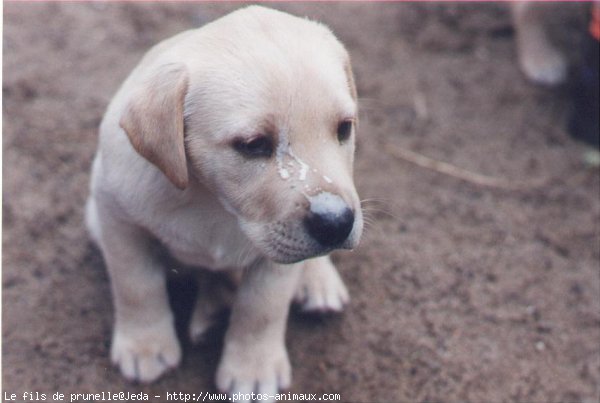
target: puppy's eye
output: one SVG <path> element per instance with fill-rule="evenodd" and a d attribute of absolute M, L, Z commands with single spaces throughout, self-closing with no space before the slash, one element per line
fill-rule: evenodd
<path fill-rule="evenodd" d="M 245 139 L 236 139 L 233 143 L 233 147 L 236 151 L 242 155 L 247 158 L 268 158 L 272 156 L 274 150 L 273 141 L 271 137 L 262 135 L 253 138 L 249 140 Z"/>
<path fill-rule="evenodd" d="M 337 135 L 338 141 L 342 144 L 346 142 L 350 137 L 352 132 L 353 123 L 352 120 L 343 120 L 338 124 L 337 131 Z"/>

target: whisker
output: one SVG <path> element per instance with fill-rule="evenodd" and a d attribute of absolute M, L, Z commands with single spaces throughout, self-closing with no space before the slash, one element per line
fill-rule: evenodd
<path fill-rule="evenodd" d="M 381 221 L 379 221 L 375 218 L 371 216 L 370 211 L 365 211 L 363 217 L 363 238 L 368 239 L 376 234 L 382 234 L 383 229 L 381 225 Z"/>
<path fill-rule="evenodd" d="M 387 210 L 374 208 L 366 208 L 364 209 L 363 210 L 363 214 L 373 214 L 377 213 L 382 214 L 386 216 L 391 217 L 398 220 L 402 220 L 400 219 L 402 218 L 393 213 Z"/>
<path fill-rule="evenodd" d="M 378 198 L 367 198 L 360 201 L 363 212 L 373 212 L 380 213 L 384 214 L 388 216 L 399 220 L 400 218 L 392 212 L 394 203 L 394 201 L 388 199 Z"/>
<path fill-rule="evenodd" d="M 382 198 L 367 198 L 365 199 L 361 199 L 360 201 L 361 205 L 363 204 L 367 204 L 367 205 L 371 204 L 375 204 L 390 205 L 394 204 L 394 200 Z"/>
<path fill-rule="evenodd" d="M 375 225 L 365 223 L 365 225 L 363 231 L 362 240 L 364 241 L 370 239 L 371 239 L 376 235 L 381 235 L 383 234 L 381 226 Z"/>

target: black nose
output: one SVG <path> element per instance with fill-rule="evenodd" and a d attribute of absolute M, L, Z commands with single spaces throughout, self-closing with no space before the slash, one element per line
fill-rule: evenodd
<path fill-rule="evenodd" d="M 304 223 L 309 235 L 321 245 L 325 247 L 336 247 L 343 243 L 347 238 L 353 228 L 354 220 L 354 214 L 352 210 L 346 207 L 340 212 L 317 212 L 319 213 L 311 212 L 305 219 Z"/>

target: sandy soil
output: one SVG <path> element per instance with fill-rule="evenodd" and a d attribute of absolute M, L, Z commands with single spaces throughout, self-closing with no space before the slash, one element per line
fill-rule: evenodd
<path fill-rule="evenodd" d="M 526 83 L 518 70 L 509 15 L 503 4 L 336 4 L 272 4 L 298 15 L 308 15 L 330 25 L 352 54 L 362 107 L 355 179 L 371 221 L 363 242 L 355 252 L 334 255 L 353 297 L 345 314 L 323 320 L 291 315 L 287 340 L 294 371 L 293 393 L 340 393 L 343 401 L 362 402 L 387 401 L 599 401 L 600 383 L 599 174 L 582 163 L 583 146 L 570 139 L 564 128 L 569 105 L 566 89 L 540 89 Z M 112 311 L 106 272 L 99 252 L 90 244 L 82 223 L 91 160 L 103 111 L 119 84 L 151 45 L 189 27 L 199 26 L 239 6 L 235 4 L 32 4 L 4 3 L 3 164 L 2 382 L 4 392 L 20 395 L 26 391 L 45 393 L 49 402 L 54 392 L 68 393 L 126 391 L 166 396 L 166 392 L 215 392 L 213 378 L 221 347 L 224 325 L 204 345 L 194 347 L 182 337 L 185 352 L 181 368 L 149 387 L 126 383 L 108 361 Z M 408 149 L 485 175 L 528 183 L 521 189 L 496 189 L 479 186 L 411 164 L 395 156 L 397 148 Z M 180 327 L 184 326 L 195 291 L 186 277 L 173 280 L 171 291 Z M 553 15 L 562 47 L 577 48 L 570 28 L 581 16 L 575 6 Z"/>

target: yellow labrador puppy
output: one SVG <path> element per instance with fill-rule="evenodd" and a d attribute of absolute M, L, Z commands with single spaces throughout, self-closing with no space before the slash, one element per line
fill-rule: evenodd
<path fill-rule="evenodd" d="M 353 182 L 353 160 L 358 102 L 347 51 L 324 25 L 253 5 L 237 11 L 201 28 L 184 32 L 153 47 L 131 73 L 110 104 L 101 125 L 98 151 L 92 169 L 91 192 L 86 209 L 87 228 L 102 250 L 110 275 L 116 316 L 110 357 L 126 378 L 149 383 L 180 362 L 181 354 L 166 293 L 164 270 L 156 256 L 156 240 L 163 244 L 171 254 L 185 264 L 219 270 L 241 271 L 243 275 L 233 305 L 223 353 L 216 377 L 217 388 L 229 392 L 273 393 L 290 385 L 291 369 L 283 339 L 290 302 L 295 296 L 307 310 L 341 310 L 348 301 L 348 292 L 327 255 L 333 248 L 352 249 L 358 244 L 363 225 L 360 203 Z M 199 303 L 191 323 L 191 336 L 196 339 L 206 328 L 206 307 Z"/>

